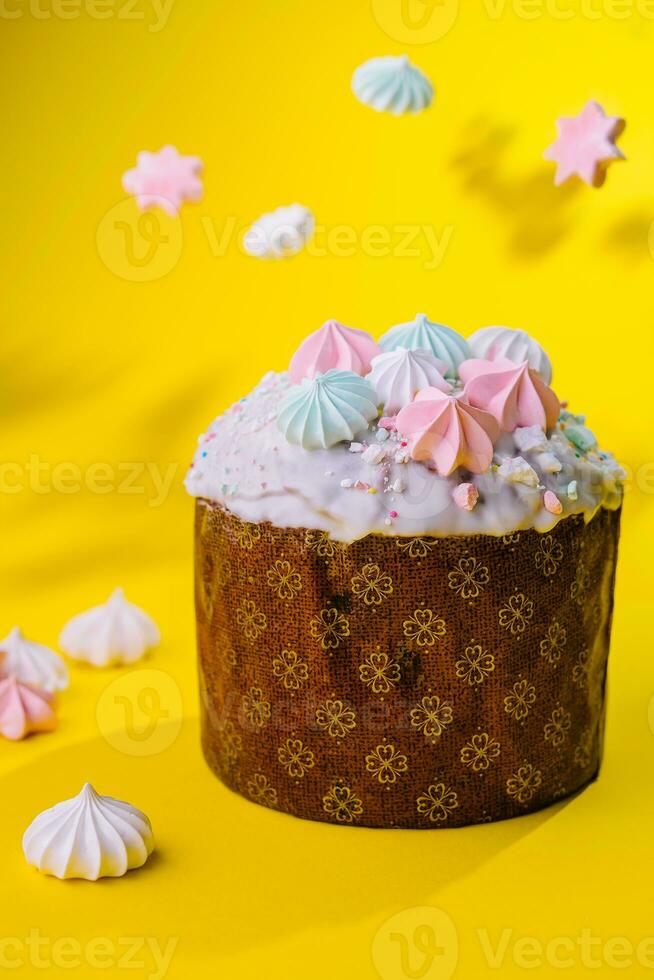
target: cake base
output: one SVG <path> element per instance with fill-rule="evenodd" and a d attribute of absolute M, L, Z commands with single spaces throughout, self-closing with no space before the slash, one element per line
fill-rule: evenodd
<path fill-rule="evenodd" d="M 539 809 L 580 789 L 598 775 L 603 741 L 606 667 L 609 645 L 620 513 L 601 509 L 587 526 L 580 516 L 565 518 L 547 535 L 529 529 L 500 539 L 486 535 L 410 539 L 372 535 L 348 545 L 335 542 L 322 532 L 244 523 L 223 509 L 200 499 L 196 506 L 196 600 L 204 752 L 209 765 L 226 785 L 257 803 L 301 817 L 340 824 L 392 828 L 440 828 L 505 819 Z"/>

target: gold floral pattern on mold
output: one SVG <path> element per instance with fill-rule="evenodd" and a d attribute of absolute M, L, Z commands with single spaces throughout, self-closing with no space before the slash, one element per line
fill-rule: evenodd
<path fill-rule="evenodd" d="M 373 775 L 380 783 L 385 784 L 395 783 L 398 776 L 408 771 L 408 757 L 397 750 L 393 744 L 383 743 L 378 746 L 365 757 L 367 771 Z"/>
<path fill-rule="evenodd" d="M 571 726 L 571 715 L 567 710 L 560 706 L 553 710 L 550 719 L 544 726 L 544 739 L 554 747 L 559 747 L 566 740 L 568 732 Z"/>
<path fill-rule="evenodd" d="M 534 608 L 533 602 L 522 593 L 516 593 L 509 598 L 499 611 L 499 619 L 500 625 L 515 635 L 524 632 L 529 622 L 533 618 Z"/>
<path fill-rule="evenodd" d="M 475 772 L 482 772 L 488 769 L 498 758 L 501 750 L 500 743 L 487 733 L 480 733 L 472 736 L 461 749 L 461 762 Z"/>
<path fill-rule="evenodd" d="M 254 643 L 267 627 L 267 619 L 265 614 L 257 608 L 256 604 L 253 600 L 247 599 L 243 599 L 240 607 L 236 611 L 236 620 L 245 637 L 250 643 Z"/>
<path fill-rule="evenodd" d="M 437 782 L 429 786 L 426 791 L 417 798 L 416 803 L 418 815 L 426 816 L 432 823 L 446 821 L 450 815 L 459 805 L 457 793 L 443 782 Z"/>
<path fill-rule="evenodd" d="M 420 537 L 409 539 L 397 538 L 397 547 L 411 558 L 425 558 L 436 546 L 436 540 L 432 538 Z"/>
<path fill-rule="evenodd" d="M 563 549 L 561 544 L 554 538 L 552 534 L 547 534 L 542 537 L 535 553 L 535 563 L 537 568 L 542 572 L 545 577 L 550 577 L 556 574 L 560 566 L 563 559 Z"/>
<path fill-rule="evenodd" d="M 437 695 L 424 696 L 419 703 L 410 712 L 411 725 L 428 738 L 438 738 L 453 721 L 453 711 L 452 706 Z"/>
<path fill-rule="evenodd" d="M 394 660 L 386 652 L 373 652 L 359 666 L 360 680 L 376 694 L 388 693 L 396 686 L 400 679 L 400 667 L 398 662 Z"/>
<path fill-rule="evenodd" d="M 415 641 L 418 646 L 433 646 L 437 639 L 445 635 L 446 631 L 445 621 L 430 609 L 419 608 L 403 623 L 404 636 Z"/>
<path fill-rule="evenodd" d="M 313 751 L 307 748 L 301 739 L 295 738 L 288 738 L 284 744 L 278 748 L 278 758 L 281 765 L 291 778 L 300 779 L 315 765 L 315 757 Z"/>
<path fill-rule="evenodd" d="M 310 620 L 310 633 L 313 638 L 319 640 L 323 649 L 325 650 L 338 648 L 343 639 L 350 636 L 349 619 L 334 607 L 324 609 L 316 616 Z"/>
<path fill-rule="evenodd" d="M 289 561 L 277 559 L 267 573 L 267 581 L 269 586 L 277 597 L 283 600 L 292 600 L 298 596 L 302 588 L 302 582 L 300 574 L 292 567 Z"/>
<path fill-rule="evenodd" d="M 462 656 L 455 664 L 457 677 L 466 681 L 471 686 L 481 684 L 484 680 L 495 668 L 494 655 L 482 649 L 481 644 L 474 644 L 466 648 Z"/>
<path fill-rule="evenodd" d="M 356 597 L 363 600 L 366 605 L 378 605 L 393 592 L 392 577 L 381 570 L 378 565 L 370 563 L 363 566 L 358 573 L 353 576 L 351 581 L 352 591 Z"/>
<path fill-rule="evenodd" d="M 356 715 L 354 710 L 339 699 L 328 699 L 317 708 L 315 717 L 317 726 L 331 737 L 338 739 L 344 738 L 356 728 Z"/>
<path fill-rule="evenodd" d="M 314 551 L 320 557 L 325 559 L 334 557 L 336 549 L 335 544 L 330 538 L 328 532 L 307 529 L 305 533 L 305 544 L 309 551 Z"/>
<path fill-rule="evenodd" d="M 277 806 L 277 791 L 270 783 L 267 776 L 259 772 L 253 774 L 247 783 L 247 790 L 250 797 L 253 801 L 262 805 L 273 808 Z"/>
<path fill-rule="evenodd" d="M 307 663 L 294 650 L 284 649 L 272 659 L 272 666 L 273 674 L 283 685 L 286 690 L 297 691 L 307 679 L 309 672 Z"/>
<path fill-rule="evenodd" d="M 271 717 L 271 703 L 266 698 L 261 688 L 253 685 L 242 698 L 242 706 L 243 712 L 250 723 L 257 728 L 262 728 Z"/>
<path fill-rule="evenodd" d="M 487 567 L 481 564 L 474 556 L 464 556 L 459 559 L 457 566 L 448 572 L 448 586 L 463 599 L 474 599 L 480 596 L 489 582 L 489 572 Z"/>
<path fill-rule="evenodd" d="M 261 540 L 261 530 L 257 524 L 251 524 L 243 522 L 234 523 L 233 532 L 240 548 L 244 550 L 252 550 L 253 546 Z"/>
<path fill-rule="evenodd" d="M 557 620 L 553 620 L 547 629 L 546 635 L 540 642 L 540 654 L 549 664 L 554 665 L 560 661 L 564 647 L 567 641 L 567 630 Z"/>
<path fill-rule="evenodd" d="M 339 782 L 335 782 L 329 789 L 323 798 L 323 811 L 341 823 L 352 823 L 363 813 L 363 805 L 361 800 L 351 788 Z"/>
<path fill-rule="evenodd" d="M 531 708 L 536 700 L 536 689 L 528 680 L 523 678 L 515 683 L 508 694 L 504 697 L 504 709 L 507 714 L 517 721 L 521 721 L 526 718 Z"/>
<path fill-rule="evenodd" d="M 542 772 L 529 762 L 521 766 L 507 779 L 506 788 L 507 794 L 519 803 L 524 804 L 529 802 L 533 797 L 542 784 Z"/>

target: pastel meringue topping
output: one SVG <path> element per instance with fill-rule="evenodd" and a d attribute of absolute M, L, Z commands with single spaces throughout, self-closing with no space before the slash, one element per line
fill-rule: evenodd
<path fill-rule="evenodd" d="M 150 821 L 143 812 L 123 801 L 99 795 L 88 782 L 76 797 L 62 802 L 40 813 L 25 831 L 22 843 L 26 861 L 44 874 L 51 875 L 60 879 L 81 878 L 94 881 L 102 877 L 120 877 L 129 870 L 141 867 L 147 860 L 155 845 Z"/>
<path fill-rule="evenodd" d="M 549 357 L 542 347 L 526 331 L 500 326 L 489 326 L 478 330 L 469 337 L 468 341 L 473 357 L 491 360 L 505 359 L 519 364 L 526 360 L 530 368 L 536 371 L 548 386 L 552 382 L 552 367 Z"/>
<path fill-rule="evenodd" d="M 357 100 L 377 111 L 385 111 L 395 115 L 420 112 L 429 106 L 433 99 L 433 88 L 430 81 L 417 67 L 412 64 L 407 55 L 378 57 L 370 59 L 355 70 L 352 81 L 352 88 Z"/>
<path fill-rule="evenodd" d="M 367 378 L 376 390 L 378 401 L 387 413 L 394 414 L 410 403 L 420 389 L 434 387 L 443 392 L 450 392 L 453 386 L 443 377 L 448 366 L 426 350 L 409 350 L 399 346 L 394 350 L 383 353 L 373 358 L 371 371 Z"/>
<path fill-rule="evenodd" d="M 370 421 L 378 416 L 375 390 L 368 381 L 349 371 L 331 370 L 312 379 L 304 379 L 301 384 L 290 389 L 281 402 L 277 420 L 278 427 L 288 441 L 309 450 L 326 449 L 342 441 L 354 439 L 356 434 L 366 429 Z"/>
<path fill-rule="evenodd" d="M 160 640 L 160 634 L 153 620 L 141 609 L 127 600 L 122 589 L 118 587 L 106 602 L 76 616 L 66 624 L 60 636 L 60 647 L 71 657 L 98 667 L 130 663 L 139 660 L 149 648 L 156 646 Z"/>
<path fill-rule="evenodd" d="M 13 676 L 21 682 L 50 693 L 65 689 L 69 684 L 68 671 L 62 658 L 54 651 L 45 646 L 28 640 L 17 626 L 0 642 L 0 678 Z"/>
<path fill-rule="evenodd" d="M 476 474 L 486 472 L 492 461 L 494 444 L 499 435 L 499 427 L 492 415 L 466 404 L 460 397 L 446 394 L 436 388 L 430 387 L 419 392 L 413 403 L 401 410 L 396 421 L 398 431 L 408 437 L 410 454 L 414 460 L 431 460 L 440 476 L 447 476 L 461 466 Z"/>
<path fill-rule="evenodd" d="M 296 384 L 306 378 L 310 379 L 329 370 L 349 371 L 359 375 L 366 375 L 370 370 L 372 358 L 380 353 L 380 349 L 371 336 L 364 331 L 345 326 L 335 320 L 328 320 L 320 328 L 305 339 L 292 357 L 289 367 L 289 377 Z"/>
<path fill-rule="evenodd" d="M 399 324 L 389 329 L 380 339 L 380 346 L 385 352 L 402 347 L 412 350 L 428 350 L 446 365 L 446 377 L 452 379 L 457 377 L 459 364 L 470 357 L 471 351 L 465 339 L 452 329 L 444 325 L 431 321 L 423 314 L 418 314 L 413 321 Z"/>
<path fill-rule="evenodd" d="M 53 705 L 52 694 L 20 682 L 16 677 L 10 676 L 0 682 L 0 735 L 15 742 L 33 733 L 51 732 L 56 728 L 57 720 Z"/>
<path fill-rule="evenodd" d="M 506 359 L 493 360 L 471 359 L 459 365 L 460 378 L 465 382 L 463 397 L 471 405 L 488 412 L 494 416 L 503 431 L 512 432 L 518 427 L 540 426 L 546 432 L 556 424 L 560 410 L 560 403 L 553 390 L 544 383 L 535 371 L 530 370 L 527 360 L 518 365 Z"/>

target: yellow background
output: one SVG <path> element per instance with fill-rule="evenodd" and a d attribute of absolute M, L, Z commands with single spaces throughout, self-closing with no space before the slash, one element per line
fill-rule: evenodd
<path fill-rule="evenodd" d="M 494 976 L 477 930 L 487 930 L 492 944 L 510 937 L 502 976 L 524 976 L 518 938 L 577 940 L 585 926 L 599 939 L 605 973 L 616 969 L 615 936 L 636 944 L 654 933 L 651 911 L 654 740 L 647 713 L 654 686 L 652 647 L 652 433 L 651 404 L 654 169 L 651 80 L 654 13 L 644 1 L 564 0 L 543 4 L 474 0 L 410 6 L 403 22 L 400 0 L 265 0 L 174 3 L 164 24 L 149 3 L 3 0 L 0 108 L 4 121 L 1 253 L 0 437 L 2 468 L 0 631 L 19 623 L 31 637 L 54 645 L 63 621 L 120 585 L 161 624 L 163 643 L 149 660 L 127 672 L 73 669 L 70 690 L 61 696 L 59 733 L 0 747 L 0 938 L 14 938 L 25 963 L 13 976 L 39 974 L 25 941 L 34 928 L 52 945 L 56 939 L 123 941 L 130 936 L 178 940 L 167 977 L 282 978 L 286 980 L 376 978 L 373 955 L 384 979 Z M 492 322 L 527 328 L 546 346 L 555 365 L 555 386 L 630 469 L 614 625 L 606 757 L 600 780 L 579 798 L 534 816 L 492 826 L 429 833 L 356 830 L 304 823 L 251 805 L 226 791 L 206 770 L 198 746 L 191 570 L 191 503 L 180 484 L 198 432 L 270 368 L 283 368 L 300 339 L 329 316 L 377 333 L 420 310 L 466 333 Z M 46 880 L 24 865 L 20 834 L 39 810 L 77 792 L 84 780 L 142 807 L 151 816 L 160 847 L 144 871 L 96 885 Z M 570 185 L 556 190 L 541 151 L 554 139 L 556 116 L 577 113 L 590 97 L 628 121 L 620 144 L 629 160 L 612 167 L 602 190 Z M 205 198 L 175 221 L 141 224 L 119 181 L 139 151 L 169 143 L 204 160 Z M 419 117 L 380 116 L 355 102 L 348 87 L 354 66 L 371 56 L 405 52 L 430 75 L 437 91 L 434 106 Z M 237 237 L 259 213 L 296 200 L 313 209 L 328 249 L 275 264 L 245 256 Z M 408 256 L 398 247 L 403 226 L 430 226 L 447 247 L 435 268 L 422 231 Z M 127 464 L 147 464 L 175 477 L 162 502 L 146 469 L 126 491 Z M 57 946 L 55 975 L 124 975 L 119 965 L 71 967 Z M 432 915 L 445 951 L 432 961 L 415 947 Z M 362 234 L 373 225 L 388 230 L 387 255 L 371 254 Z M 78 489 L 98 462 L 109 465 L 108 490 Z M 135 730 L 113 706 L 116 689 L 134 699 Z M 142 690 L 157 691 L 163 718 L 137 699 Z M 567 977 L 588 974 L 577 952 Z M 151 739 L 131 737 L 151 720 L 156 730 Z M 653 971 L 634 963 L 622 976 L 648 976 Z M 151 957 L 131 976 L 152 976 Z M 401 963 L 401 946 L 404 934 L 412 958 Z M 547 962 L 534 976 L 562 973 Z"/>

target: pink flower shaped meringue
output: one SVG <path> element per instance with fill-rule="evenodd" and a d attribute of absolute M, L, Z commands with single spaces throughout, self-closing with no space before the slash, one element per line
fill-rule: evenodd
<path fill-rule="evenodd" d="M 513 432 L 516 428 L 537 425 L 546 431 L 555 425 L 560 411 L 560 402 L 555 394 L 529 366 L 527 361 L 518 364 L 505 359 L 490 361 L 483 359 L 470 359 L 459 365 L 459 374 L 465 385 L 462 398 L 471 405 L 490 413 L 498 422 L 502 431 Z"/>
<path fill-rule="evenodd" d="M 20 682 L 13 676 L 0 681 L 0 735 L 15 741 L 20 740 L 32 733 L 52 731 L 56 727 L 57 721 L 53 706 L 52 695 Z"/>
<path fill-rule="evenodd" d="M 493 445 L 499 434 L 499 427 L 492 415 L 466 404 L 460 397 L 446 394 L 436 388 L 430 387 L 420 391 L 413 402 L 401 410 L 397 417 L 397 430 L 407 436 L 411 455 L 416 460 L 432 460 L 440 476 L 448 476 L 460 465 L 475 473 L 484 473 L 489 467 L 493 457 Z"/>
<path fill-rule="evenodd" d="M 382 352 L 371 336 L 363 331 L 345 326 L 334 320 L 328 320 L 323 326 L 305 339 L 292 357 L 289 367 L 290 378 L 296 384 L 305 378 L 312 378 L 331 369 L 350 371 L 361 376 L 368 374 L 371 368 L 371 359 Z"/>
<path fill-rule="evenodd" d="M 137 166 L 123 174 L 122 184 L 125 191 L 135 196 L 139 209 L 144 210 L 158 206 L 172 217 L 176 217 L 184 200 L 195 202 L 201 200 L 203 188 L 199 175 L 202 170 L 202 161 L 196 156 L 182 156 L 174 146 L 166 146 L 156 153 L 145 151 L 140 152 L 137 157 Z"/>
<path fill-rule="evenodd" d="M 607 116 L 599 104 L 590 100 L 577 117 L 562 117 L 557 120 L 558 139 L 545 150 L 543 155 L 545 159 L 555 162 L 557 166 L 554 183 L 557 187 L 573 176 L 577 176 L 590 186 L 599 188 L 604 182 L 608 165 L 617 160 L 624 159 L 624 155 L 615 143 L 625 128 L 625 120 L 619 117 Z"/>

